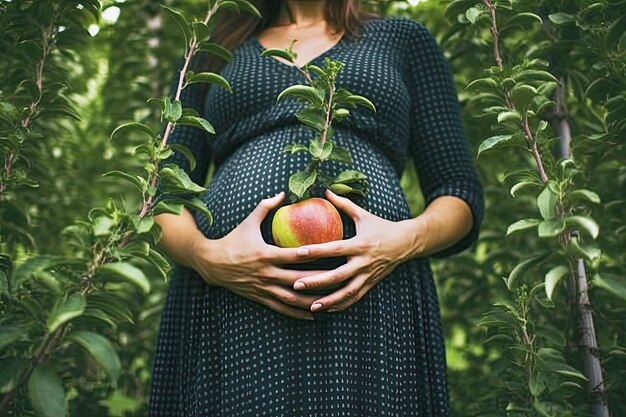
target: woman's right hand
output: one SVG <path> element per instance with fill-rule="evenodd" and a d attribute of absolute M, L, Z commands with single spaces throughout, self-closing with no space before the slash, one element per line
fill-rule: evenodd
<path fill-rule="evenodd" d="M 223 238 L 211 240 L 206 238 L 198 240 L 194 246 L 194 268 L 208 284 L 221 286 L 244 297 L 264 305 L 280 313 L 294 318 L 313 319 L 313 315 L 310 311 L 310 306 L 319 296 L 302 294 L 293 290 L 293 285 L 299 278 L 323 272 L 319 270 L 295 270 L 280 268 L 274 264 L 298 263 L 303 261 L 304 256 L 299 254 L 297 248 L 285 248 L 269 245 L 263 240 L 260 230 L 260 224 L 270 211 L 281 203 L 284 197 L 284 191 L 274 197 L 261 200 L 255 209 L 239 225 Z"/>

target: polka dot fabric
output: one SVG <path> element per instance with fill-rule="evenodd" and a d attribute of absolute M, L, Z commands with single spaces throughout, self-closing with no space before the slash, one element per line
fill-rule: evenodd
<path fill-rule="evenodd" d="M 439 417 L 450 416 L 443 332 L 429 257 L 405 261 L 348 309 L 335 313 L 316 313 L 313 321 L 290 318 L 220 287 L 207 285 L 195 271 L 178 265 L 173 269 L 157 342 L 149 406 L 150 417 L 267 416 L 408 416 Z M 431 33 L 421 24 L 404 17 L 382 17 L 365 21 L 361 37 L 345 38 L 311 62 L 322 66 L 325 55 L 346 64 L 337 79 L 337 86 L 370 98 L 378 108 L 375 113 L 363 107 L 352 109 L 350 117 L 336 124 L 334 140 L 351 151 L 354 163 L 350 166 L 334 161 L 324 165 L 331 176 L 345 169 L 356 169 L 368 174 L 368 196 L 349 197 L 375 215 L 394 221 L 410 218 L 408 203 L 399 182 L 408 156 L 414 157 L 427 203 L 442 195 L 454 195 L 467 203 L 473 214 L 473 227 L 469 233 L 453 245 L 430 256 L 446 257 L 466 249 L 477 239 L 483 216 L 482 190 L 461 123 L 460 107 L 450 68 Z M 180 164 L 196 182 L 202 182 L 209 162 L 215 162 L 216 171 L 202 199 L 215 218 L 212 227 L 200 213 L 193 211 L 198 227 L 211 240 L 225 236 L 244 220 L 262 199 L 288 189 L 288 175 L 307 166 L 308 153 L 287 154 L 280 151 L 284 145 L 295 142 L 308 144 L 313 132 L 301 125 L 293 113 L 304 104 L 291 96 L 277 103 L 276 97 L 285 87 L 305 81 L 301 72 L 271 57 L 260 57 L 263 46 L 253 36 L 233 50 L 234 60 L 220 72 L 233 86 L 232 94 L 212 85 L 204 95 L 196 84 L 183 91 L 184 106 L 193 107 L 214 124 L 216 135 L 206 135 L 194 127 L 181 126 L 175 129 L 170 141 L 189 146 L 199 163 L 193 172 L 184 158 L 176 152 L 169 160 Z M 260 225 L 265 242 L 273 244 L 270 225 L 273 212 Z M 345 239 L 355 236 L 354 222 L 342 212 Z M 337 257 L 320 260 L 335 268 Z M 302 263 L 299 269 L 317 269 Z"/>

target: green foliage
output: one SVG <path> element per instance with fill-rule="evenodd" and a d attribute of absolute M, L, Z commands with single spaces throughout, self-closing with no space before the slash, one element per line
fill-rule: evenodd
<path fill-rule="evenodd" d="M 298 143 L 288 144 L 283 147 L 282 152 L 308 152 L 312 158 L 309 164 L 304 170 L 293 173 L 289 178 L 289 188 L 291 192 L 289 201 L 293 203 L 308 198 L 313 194 L 317 179 L 324 190 L 328 188 L 338 194 L 357 194 L 366 196 L 367 175 L 359 172 L 355 175 L 350 175 L 354 170 L 342 171 L 334 179 L 320 169 L 324 161 L 332 160 L 352 165 L 352 160 L 349 150 L 335 143 L 333 139 L 333 122 L 339 122 L 350 115 L 350 110 L 339 106 L 357 107 L 359 105 L 376 112 L 374 104 L 367 98 L 354 94 L 344 88 L 336 88 L 335 81 L 338 73 L 346 64 L 324 56 L 324 69 L 309 62 L 303 68 L 298 68 L 309 82 L 305 85 L 292 85 L 281 91 L 277 98 L 278 102 L 290 96 L 305 102 L 306 106 L 299 109 L 296 113 L 298 120 L 315 133 L 308 146 Z M 295 64 L 296 53 L 291 51 L 294 41 L 288 49 L 269 48 L 263 51 L 260 56 L 279 56 Z M 318 76 L 314 78 L 311 75 L 311 71 Z"/>
<path fill-rule="evenodd" d="M 623 2 L 471 1 L 446 1 L 445 8 L 427 2 L 411 10 L 411 17 L 426 23 L 438 36 L 454 67 L 467 120 L 466 127 L 479 156 L 478 163 L 486 187 L 487 215 L 475 252 L 457 258 L 454 262 L 438 262 L 434 267 L 441 290 L 444 326 L 448 324 L 447 341 L 454 415 L 543 416 L 591 415 L 590 401 L 602 401 L 602 390 L 595 396 L 586 395 L 585 358 L 579 319 L 581 309 L 591 309 L 610 414 L 622 414 L 626 404 L 614 391 L 623 384 L 626 368 L 616 359 L 624 354 L 623 287 L 616 277 L 623 276 L 624 214 L 624 170 L 619 161 L 624 159 L 623 127 L 617 120 L 624 110 L 615 105 L 615 97 L 622 97 L 625 68 L 622 63 L 624 27 L 611 34 L 623 13 Z M 498 39 L 493 40 L 491 4 L 497 21 Z M 480 329 L 474 328 L 472 318 L 481 315 Z"/>

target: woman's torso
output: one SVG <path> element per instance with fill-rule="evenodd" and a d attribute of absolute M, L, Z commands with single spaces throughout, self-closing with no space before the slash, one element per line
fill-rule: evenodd
<path fill-rule="evenodd" d="M 213 215 L 212 227 L 198 213 L 196 220 L 205 235 L 212 239 L 223 237 L 243 221 L 262 199 L 284 190 L 288 196 L 288 181 L 291 174 L 306 167 L 310 157 L 305 151 L 293 154 L 281 152 L 283 146 L 292 143 L 308 144 L 314 133 L 296 118 L 295 112 L 305 104 L 290 96 L 276 103 L 277 95 L 288 86 L 306 83 L 304 76 L 295 68 L 270 57 L 260 57 L 263 47 L 256 38 L 251 37 L 233 51 L 234 59 L 219 72 L 231 83 L 232 94 L 221 88 L 209 88 L 205 101 L 205 116 L 214 126 L 217 135 L 210 138 L 210 146 L 216 169 L 212 180 L 202 198 Z M 409 19 L 398 17 L 385 17 L 365 22 L 362 37 L 355 39 L 343 37 L 340 42 L 311 61 L 321 67 L 326 56 L 345 63 L 336 80 L 336 86 L 366 97 L 376 105 L 376 113 L 364 107 L 353 108 L 348 118 L 334 124 L 334 142 L 349 149 L 353 162 L 349 165 L 334 161 L 325 161 L 321 169 L 333 176 L 346 169 L 355 169 L 368 175 L 366 196 L 351 195 L 352 200 L 373 214 L 396 222 L 410 217 L 406 196 L 399 183 L 406 161 L 409 135 L 408 120 L 410 101 L 406 83 L 402 41 L 394 28 Z M 344 239 L 355 235 L 354 223 L 342 213 L 344 221 Z M 270 231 L 271 215 L 262 224 L 262 234 L 267 243 L 273 244 Z"/>

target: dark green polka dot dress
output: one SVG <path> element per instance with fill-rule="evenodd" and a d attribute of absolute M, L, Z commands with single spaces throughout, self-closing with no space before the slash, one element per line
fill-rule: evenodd
<path fill-rule="evenodd" d="M 348 309 L 335 313 L 315 313 L 315 321 L 290 318 L 218 286 L 207 285 L 195 271 L 177 265 L 172 274 L 156 346 L 149 409 L 150 417 L 269 416 L 408 416 L 439 417 L 450 416 L 443 332 L 436 290 L 428 257 L 404 262 Z M 319 66 L 327 56 L 345 63 L 336 84 L 372 100 L 377 109 L 375 113 L 362 106 L 352 110 L 350 116 L 335 125 L 334 142 L 350 149 L 354 162 L 351 166 L 332 160 L 324 165 L 331 176 L 345 169 L 356 169 L 369 175 L 367 196 L 350 198 L 376 216 L 395 221 L 410 218 L 409 205 L 399 182 L 408 156 L 414 158 L 427 204 L 441 195 L 456 196 L 467 202 L 473 214 L 473 228 L 459 242 L 430 256 L 444 258 L 467 248 L 477 239 L 483 216 L 483 193 L 463 128 L 457 94 L 450 68 L 433 36 L 423 25 L 404 17 L 380 17 L 365 22 L 361 38 L 346 37 L 312 61 Z M 188 146 L 199 162 L 192 172 L 185 158 L 177 153 L 169 159 L 184 167 L 194 181 L 202 183 L 212 159 L 217 170 L 202 199 L 215 218 L 212 227 L 200 213 L 194 213 L 198 227 L 210 240 L 224 237 L 249 215 L 262 199 L 288 190 L 288 175 L 307 166 L 308 153 L 282 154 L 283 145 L 296 142 L 308 144 L 313 132 L 301 124 L 293 113 L 304 104 L 292 97 L 276 102 L 276 97 L 285 87 L 306 81 L 299 70 L 271 57 L 260 57 L 263 47 L 254 36 L 233 50 L 234 60 L 220 72 L 233 86 L 233 94 L 212 85 L 205 94 L 195 83 L 183 91 L 183 105 L 195 108 L 215 126 L 216 135 L 206 135 L 195 127 L 177 126 L 170 141 Z M 354 222 L 342 212 L 345 239 L 355 236 Z M 271 245 L 271 213 L 260 226 L 263 238 Z M 346 261 L 339 258 L 323 259 L 329 270 Z"/>

